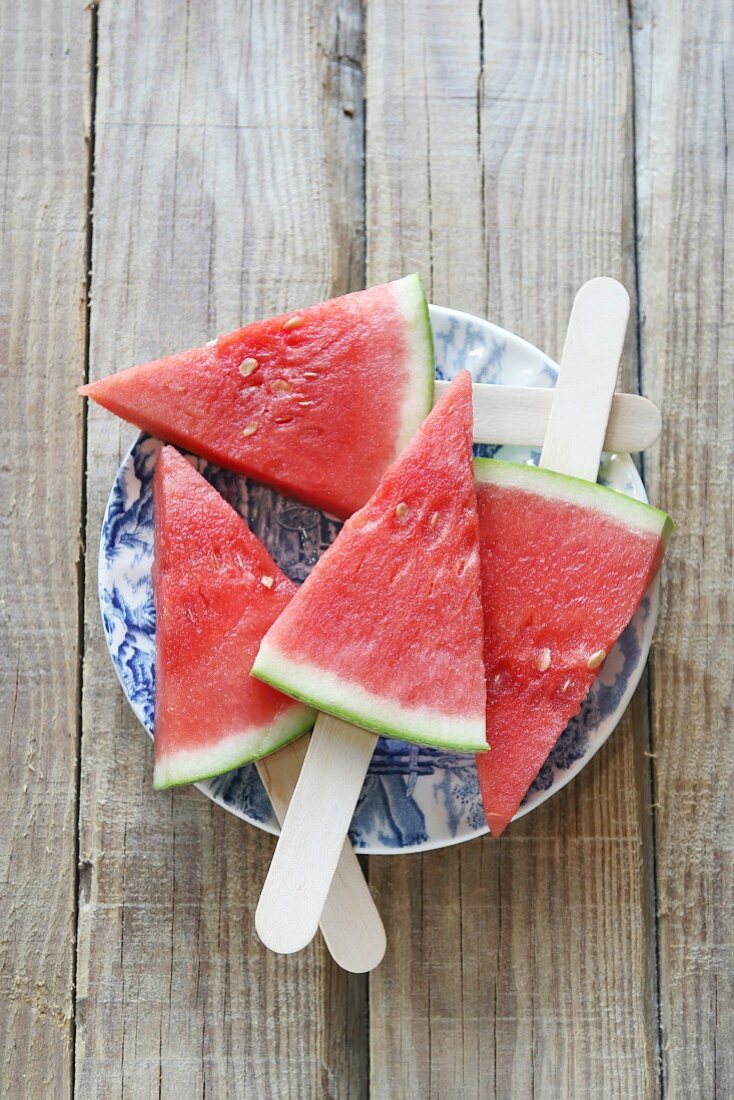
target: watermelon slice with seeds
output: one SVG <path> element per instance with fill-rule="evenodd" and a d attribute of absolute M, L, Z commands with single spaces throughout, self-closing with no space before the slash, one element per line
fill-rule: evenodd
<path fill-rule="evenodd" d="M 431 408 L 433 399 L 434 355 L 428 310 L 420 275 L 415 275 L 256 323 L 219 338 L 207 346 L 134 367 L 82 387 L 80 392 L 139 428 L 227 468 L 269 484 L 316 507 L 345 518 L 366 502 L 386 469 L 405 446 Z"/>
<path fill-rule="evenodd" d="M 295 593 L 296 587 L 281 571 L 245 522 L 173 447 L 164 447 L 158 456 L 154 478 L 154 551 L 153 580 L 156 615 L 154 786 L 159 789 L 212 777 L 267 755 L 312 728 L 314 712 L 247 675 L 262 637 Z"/>
<path fill-rule="evenodd" d="M 500 835 L 514 816 L 524 796 L 569 720 L 578 712 L 610 649 L 630 620 L 659 568 L 673 524 L 669 516 L 650 506 L 590 482 L 529 466 L 479 459 L 475 464 L 479 514 L 487 687 L 487 737 L 491 751 L 476 758 L 486 816 L 492 834 Z"/>
<path fill-rule="evenodd" d="M 482 655 L 483 637 L 476 502 L 473 479 L 471 377 L 462 371 L 387 474 L 368 503 L 351 518 L 262 642 L 252 674 L 293 696 L 362 727 L 394 737 L 457 751 L 485 751 L 485 685 Z"/>

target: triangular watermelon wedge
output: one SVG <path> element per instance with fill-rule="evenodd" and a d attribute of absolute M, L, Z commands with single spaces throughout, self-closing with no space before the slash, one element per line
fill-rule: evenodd
<path fill-rule="evenodd" d="M 482 652 L 483 639 L 476 502 L 473 480 L 471 377 L 462 371 L 386 476 L 369 502 L 351 518 L 261 644 L 252 673 L 293 696 L 365 728 L 394 737 L 457 751 L 475 752 L 485 749 L 485 685 Z"/>
<path fill-rule="evenodd" d="M 480 527 L 487 685 L 487 737 L 491 751 L 476 758 L 488 826 L 494 835 L 503 833 L 561 733 L 582 704 L 607 654 L 631 619 L 659 567 L 673 523 L 667 514 L 609 489 L 585 481 L 529 466 L 480 459 L 475 462 Z"/>
<path fill-rule="evenodd" d="M 212 777 L 265 756 L 313 727 L 314 712 L 247 675 L 262 637 L 292 597 L 297 588 L 281 571 L 244 521 L 186 460 L 171 447 L 163 447 L 158 457 L 154 477 L 154 551 L 153 580 L 156 615 L 154 786 L 159 789 Z"/>
<path fill-rule="evenodd" d="M 278 490 L 345 518 L 367 501 L 383 473 L 411 438 L 432 406 L 434 368 L 433 345 L 427 306 L 420 275 L 412 276 L 253 324 L 217 339 L 207 346 L 134 367 L 83 387 L 80 392 L 152 435 L 178 445 L 214 463 L 272 485 Z"/>

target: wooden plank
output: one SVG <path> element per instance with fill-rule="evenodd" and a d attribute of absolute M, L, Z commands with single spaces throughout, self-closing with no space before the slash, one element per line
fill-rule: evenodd
<path fill-rule="evenodd" d="M 0 623 L 0 705 L 4 729 L 0 792 L 3 825 L 0 831 L 0 1000 L 4 1009 L 0 1031 L 0 1093 L 4 1096 L 69 1096 L 71 1067 L 76 841 L 79 539 L 82 509 L 82 424 L 75 388 L 84 377 L 87 149 L 89 17 L 80 3 L 45 1 L 38 5 L 5 5 L 0 23 L 0 177 L 0 263 L 3 267 L 0 300 Z"/>
<path fill-rule="evenodd" d="M 611 741 L 572 785 L 503 837 L 407 859 L 372 860 L 369 874 L 388 930 L 388 956 L 370 980 L 371 1084 L 374 1096 L 444 1097 L 533 1096 L 648 1097 L 655 1088 L 654 948 L 652 919 L 649 795 L 645 757 L 647 734 L 645 698 L 639 697 Z M 485 314 L 558 355 L 574 292 L 586 278 L 607 273 L 634 289 L 633 250 L 631 68 L 627 7 L 623 2 L 482 4 L 478 7 L 371 0 L 366 12 L 368 281 L 391 277 L 418 266 L 427 278 L 433 301 Z M 631 338 L 622 375 L 628 385 L 634 377 L 634 344 Z"/>
<path fill-rule="evenodd" d="M 734 421 L 731 391 L 734 356 L 734 220 L 728 159 L 734 135 L 734 6 L 726 0 L 699 5 L 655 2 L 633 4 L 636 69 L 641 302 L 643 387 L 663 406 L 664 436 L 646 461 L 652 498 L 671 511 L 679 526 L 669 549 L 663 587 L 663 613 L 652 662 L 654 748 L 663 1069 L 664 1093 L 672 1099 L 734 1096 L 734 844 L 732 711 L 734 672 L 734 578 L 732 570 L 732 463 L 734 459 Z"/>
<path fill-rule="evenodd" d="M 100 5 L 91 349 L 91 376 L 98 377 L 134 362 L 199 342 L 248 320 L 304 304 L 359 286 L 363 276 L 362 177 L 361 14 L 358 0 L 263 4 L 219 0 L 213 3 Z M 92 550 L 88 565 L 81 800 L 81 886 L 78 970 L 77 1091 L 81 1097 L 286 1097 L 363 1096 L 366 1088 L 365 979 L 338 972 L 319 943 L 292 959 L 274 957 L 255 940 L 254 907 L 273 849 L 272 839 L 237 821 L 192 789 L 155 795 L 151 785 L 151 750 L 117 688 L 103 641 L 95 592 L 96 568 Z M 88 545 L 94 549 L 111 478 L 134 432 L 98 409 L 89 409 Z"/>

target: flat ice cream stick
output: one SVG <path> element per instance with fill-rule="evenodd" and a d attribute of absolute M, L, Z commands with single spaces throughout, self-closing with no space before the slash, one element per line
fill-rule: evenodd
<path fill-rule="evenodd" d="M 515 387 L 475 383 L 473 387 L 474 441 L 478 443 L 509 444 L 538 447 L 543 445 L 554 394 L 554 390 L 537 387 Z M 651 446 L 660 435 L 662 424 L 660 413 L 656 405 L 648 399 L 635 394 L 614 393 L 604 443 L 604 450 L 617 453 L 640 452 Z M 440 398 L 450 383 L 438 380 L 435 384 L 435 401 Z"/>
<path fill-rule="evenodd" d="M 580 288 L 574 300 L 539 465 L 551 470 L 596 482 L 629 315 L 630 301 L 626 289 L 614 279 L 603 277 L 590 280 Z"/>
<path fill-rule="evenodd" d="M 337 855 L 336 870 L 318 922 L 331 955 L 342 968 L 353 973 L 362 973 L 374 969 L 384 956 L 386 941 L 384 927 L 352 846 L 347 837 Z M 258 772 L 271 801 L 276 816 L 282 825 L 302 768 L 310 739 L 306 735 L 256 763 Z"/>
<path fill-rule="evenodd" d="M 372 734 L 328 715 L 318 718 L 256 912 L 256 928 L 262 942 L 276 952 L 291 953 L 307 945 L 315 934 L 340 853 L 377 738 Z M 541 463 L 559 472 L 596 480 L 629 312 L 629 299 L 623 287 L 612 279 L 594 279 L 579 290 L 574 303 L 546 433 Z"/>
<path fill-rule="evenodd" d="M 329 907 L 327 895 L 334 888 L 333 881 L 350 823 L 377 739 L 376 735 L 329 715 L 320 714 L 317 720 L 298 781 L 295 788 L 256 911 L 255 926 L 261 941 L 273 951 L 286 954 L 300 950 L 314 938 L 320 919 L 324 930 L 323 918 Z M 375 967 L 382 957 L 378 944 L 365 952 Z M 307 835 L 310 842 L 305 846 L 299 842 Z"/>

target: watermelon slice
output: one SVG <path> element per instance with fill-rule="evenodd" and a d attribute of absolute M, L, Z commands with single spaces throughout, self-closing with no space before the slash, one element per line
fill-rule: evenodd
<path fill-rule="evenodd" d="M 491 752 L 476 758 L 488 826 L 494 835 L 503 833 L 562 731 L 580 708 L 606 656 L 630 620 L 658 569 L 673 525 L 665 513 L 604 487 L 534 467 L 481 459 L 475 462 L 480 527 L 487 685 L 487 736 Z"/>
<path fill-rule="evenodd" d="M 212 777 L 269 754 L 313 727 L 313 712 L 247 675 L 261 638 L 292 597 L 297 587 L 283 574 L 245 522 L 183 457 L 171 447 L 164 447 L 158 457 L 153 483 L 155 520 L 153 580 L 156 611 L 155 771 L 154 786 L 158 789 Z"/>
<path fill-rule="evenodd" d="M 263 639 L 252 674 L 293 696 L 368 729 L 402 739 L 467 752 L 485 750 L 485 687 L 482 657 L 482 620 L 476 504 L 471 457 L 472 439 L 471 377 L 462 371 L 382 482 L 369 502 L 350 519 L 289 606 Z"/>
<path fill-rule="evenodd" d="M 316 507 L 346 518 L 367 501 L 382 475 L 413 435 L 433 404 L 434 348 L 421 276 L 416 275 L 253 324 L 217 339 L 207 346 L 134 367 L 81 388 L 80 392 L 147 432 L 237 472 L 269 484 Z"/>

